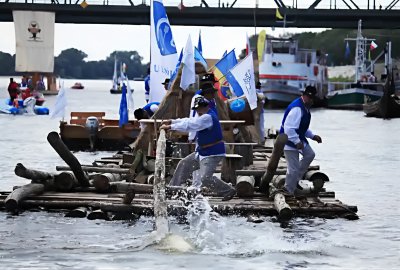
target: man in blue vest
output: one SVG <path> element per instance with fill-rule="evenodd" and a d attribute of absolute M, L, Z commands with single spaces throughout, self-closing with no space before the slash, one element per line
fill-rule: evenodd
<path fill-rule="evenodd" d="M 236 193 L 234 188 L 213 175 L 217 166 L 223 159 L 225 155 L 225 145 L 223 141 L 222 129 L 217 115 L 209 106 L 209 102 L 204 97 L 200 96 L 196 98 L 192 109 L 196 110 L 199 116 L 195 118 L 186 118 L 164 121 L 160 129 L 171 130 L 175 130 L 183 132 L 196 131 L 196 151 L 180 161 L 170 182 L 170 186 L 179 186 L 187 180 L 194 171 L 199 170 L 199 174 L 194 174 L 192 186 L 198 191 L 203 186 L 214 189 L 219 196 L 222 196 L 224 201 L 231 200 Z"/>
<path fill-rule="evenodd" d="M 285 111 L 280 131 L 280 133 L 285 133 L 288 137 L 288 141 L 284 148 L 285 157 L 287 162 L 287 169 L 285 185 L 286 191 L 293 195 L 295 192 L 296 188 L 302 189 L 298 183 L 307 170 L 316 155 L 306 139 L 307 137 L 319 143 L 323 143 L 321 137 L 313 134 L 309 127 L 311 119 L 310 107 L 313 105 L 313 100 L 317 92 L 315 87 L 311 86 L 307 86 L 301 97 L 300 97 L 292 102 Z M 299 153 L 304 157 L 299 161 Z"/>
<path fill-rule="evenodd" d="M 135 120 L 136 118 L 138 121 L 144 119 L 150 119 L 158 109 L 160 103 L 158 102 L 153 102 L 146 104 L 143 108 L 139 108 L 134 111 Z M 143 129 L 146 126 L 142 123 L 140 123 L 141 128 Z"/>

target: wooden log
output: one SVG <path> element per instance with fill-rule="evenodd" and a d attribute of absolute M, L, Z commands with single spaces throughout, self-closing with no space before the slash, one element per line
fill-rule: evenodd
<path fill-rule="evenodd" d="M 147 179 L 147 184 L 153 185 L 154 183 L 154 175 L 152 174 L 153 175 L 149 175 Z"/>
<path fill-rule="evenodd" d="M 30 169 L 26 168 L 22 163 L 17 163 L 17 164 L 14 170 L 15 174 L 18 176 L 36 181 L 48 180 L 53 178 L 54 176 L 55 175 L 47 172 L 46 172 Z"/>
<path fill-rule="evenodd" d="M 80 207 L 76 208 L 72 210 L 67 213 L 66 213 L 65 217 L 66 217 L 83 218 L 87 216 L 87 208 L 85 207 Z"/>
<path fill-rule="evenodd" d="M 306 172 L 303 178 L 304 179 L 311 181 L 313 183 L 315 190 L 320 190 L 323 188 L 324 184 L 324 183 L 329 181 L 329 177 L 324 173 L 318 170 L 311 170 Z"/>
<path fill-rule="evenodd" d="M 223 160 L 221 168 L 221 179 L 225 181 L 226 182 L 231 183 L 236 186 L 236 170 L 239 170 L 243 168 L 242 156 L 235 154 L 226 154 L 225 158 Z"/>
<path fill-rule="evenodd" d="M 19 203 L 24 199 L 30 196 L 40 194 L 44 192 L 44 185 L 42 184 L 34 184 L 30 184 L 24 185 L 10 193 L 5 200 L 5 207 L 7 211 L 11 212 L 15 212 L 17 211 L 19 207 Z"/>
<path fill-rule="evenodd" d="M 104 167 L 92 166 L 81 166 L 82 170 L 86 172 L 105 173 L 112 173 L 123 174 L 127 174 L 129 173 L 129 169 L 123 168 Z M 71 169 L 70 167 L 66 166 L 56 166 L 56 170 L 59 171 L 70 171 Z"/>
<path fill-rule="evenodd" d="M 47 137 L 47 139 L 50 144 L 53 148 L 59 155 L 69 166 L 72 170 L 74 174 L 80 185 L 84 187 L 88 187 L 89 185 L 89 181 L 87 177 L 87 176 L 82 169 L 81 165 L 77 158 L 71 153 L 67 147 L 63 142 L 57 132 L 50 132 Z"/>
<path fill-rule="evenodd" d="M 271 183 L 274 187 L 278 189 L 282 189 L 284 187 L 285 183 L 286 176 L 282 175 L 275 175 L 272 180 Z"/>
<path fill-rule="evenodd" d="M 109 217 L 107 213 L 100 209 L 93 211 L 87 215 L 87 219 L 92 220 L 100 219 L 101 220 L 109 220 Z"/>
<path fill-rule="evenodd" d="M 291 219 L 293 216 L 293 212 L 292 210 L 286 202 L 285 200 L 285 196 L 284 195 L 280 193 L 276 193 L 274 197 L 274 206 L 278 213 L 278 219 L 282 221 L 286 221 Z"/>
<path fill-rule="evenodd" d="M 95 175 L 93 181 L 93 185 L 98 192 L 106 192 L 110 190 L 110 183 L 115 182 L 121 181 L 122 179 L 121 175 L 120 174 L 106 173 L 102 173 L 104 174 L 99 174 Z"/>
<path fill-rule="evenodd" d="M 268 187 L 270 182 L 275 174 L 277 168 L 279 163 L 279 161 L 282 155 L 284 147 L 288 139 L 287 135 L 283 133 L 284 134 L 279 134 L 275 142 L 272 154 L 267 166 L 267 170 L 263 176 L 262 175 L 260 186 L 260 191 L 266 193 L 268 192 Z"/>
<path fill-rule="evenodd" d="M 238 176 L 237 179 L 236 185 L 236 189 L 238 197 L 250 197 L 254 194 L 254 190 L 255 180 L 253 176 Z"/>
<path fill-rule="evenodd" d="M 60 174 L 55 176 L 54 180 L 54 184 L 57 191 L 66 192 L 73 190 L 74 187 L 79 186 L 79 183 L 75 176 L 72 172 L 61 172 Z"/>
<path fill-rule="evenodd" d="M 126 194 L 123 196 L 122 201 L 123 204 L 131 204 L 132 201 L 135 197 L 135 192 L 132 190 L 128 190 Z"/>

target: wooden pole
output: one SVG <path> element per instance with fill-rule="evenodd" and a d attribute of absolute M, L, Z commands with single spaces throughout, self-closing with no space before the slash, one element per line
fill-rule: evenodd
<path fill-rule="evenodd" d="M 47 139 L 50 144 L 53 148 L 59 155 L 69 166 L 72 170 L 74 174 L 80 185 L 84 187 L 88 187 L 89 185 L 89 181 L 86 175 L 82 169 L 81 165 L 77 158 L 71 153 L 67 147 L 63 142 L 57 132 L 50 132 L 47 137 Z"/>
<path fill-rule="evenodd" d="M 5 200 L 5 206 L 6 210 L 11 212 L 15 212 L 18 210 L 20 201 L 32 195 L 36 195 L 40 194 L 44 192 L 44 185 L 42 184 L 32 184 L 32 183 L 20 187 L 14 190 L 14 191 L 9 194 Z"/>
<path fill-rule="evenodd" d="M 87 208 L 85 207 L 79 207 L 77 208 L 76 208 L 68 212 L 65 216 L 66 217 L 83 218 L 87 216 Z"/>
<path fill-rule="evenodd" d="M 268 192 L 268 186 L 273 177 L 274 176 L 279 163 L 279 161 L 282 155 L 284 147 L 288 139 L 287 135 L 283 133 L 279 134 L 275 142 L 272 154 L 267 166 L 267 170 L 261 179 L 260 187 L 260 191 L 266 193 Z"/>
<path fill-rule="evenodd" d="M 306 172 L 303 178 L 312 182 L 315 190 L 321 190 L 324 185 L 324 183 L 329 181 L 329 177 L 324 173 L 318 170 L 311 170 Z"/>
<path fill-rule="evenodd" d="M 54 176 L 55 175 L 47 172 L 46 172 L 30 169 L 26 168 L 22 163 L 17 163 L 16 167 L 15 167 L 14 171 L 16 175 L 21 177 L 33 180 L 39 180 L 37 181 L 44 180 L 48 180 L 53 178 Z"/>
<path fill-rule="evenodd" d="M 128 174 L 129 173 L 129 169 L 123 168 L 102 167 L 88 166 L 82 166 L 81 169 L 85 172 L 107 173 Z M 69 171 L 72 169 L 68 166 L 56 166 L 56 170 L 59 171 Z"/>

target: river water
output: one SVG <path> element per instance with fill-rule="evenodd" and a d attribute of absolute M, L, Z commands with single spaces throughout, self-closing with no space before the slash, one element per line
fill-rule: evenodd
<path fill-rule="evenodd" d="M 180 225 L 171 218 L 170 231 L 187 239 L 196 249 L 188 253 L 168 252 L 153 245 L 137 252 L 137 247 L 153 231 L 154 221 L 152 217 L 142 217 L 137 222 L 115 221 L 93 221 L 86 219 L 65 218 L 62 212 L 24 212 L 16 217 L 0 211 L 0 269 L 230 269 L 400 269 L 400 195 L 400 119 L 384 120 L 364 117 L 362 112 L 319 109 L 314 109 L 311 126 L 314 132 L 322 137 L 323 144 L 312 144 L 317 156 L 315 161 L 330 178 L 326 189 L 336 191 L 336 197 L 346 203 L 358 206 L 360 219 L 354 222 L 342 219 L 295 218 L 284 228 L 271 217 L 266 217 L 265 222 L 258 224 L 248 223 L 244 217 L 203 217 L 201 224 L 192 221 L 187 225 Z M 55 165 L 65 165 L 47 142 L 46 137 L 49 132 L 58 130 L 58 119 L 52 119 L 48 116 L 15 116 L 0 114 L 0 190 L 11 191 L 13 186 L 27 184 L 27 180 L 14 175 L 15 164 L 19 162 L 30 168 L 55 172 Z M 82 80 L 85 90 L 67 90 L 68 106 L 66 111 L 105 111 L 108 117 L 118 117 L 120 96 L 108 93 L 112 82 L 104 80 Z M 283 110 L 271 110 L 265 114 L 266 127 L 279 127 Z M 84 164 L 104 156 L 110 156 L 110 152 L 79 152 L 75 155 Z M 135 107 L 144 105 L 143 82 L 133 82 Z M 0 77 L 0 98 L 6 97 L 8 78 Z M 46 96 L 45 105 L 52 109 L 57 96 Z M 65 80 L 65 88 L 73 86 L 74 80 Z"/>

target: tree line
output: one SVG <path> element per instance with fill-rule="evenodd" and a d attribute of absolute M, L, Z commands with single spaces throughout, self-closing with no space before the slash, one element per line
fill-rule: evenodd
<path fill-rule="evenodd" d="M 144 77 L 147 71 L 148 63 L 142 63 L 143 59 L 136 51 L 113 51 L 105 60 L 93 61 L 85 61 L 87 54 L 75 48 L 71 48 L 63 51 L 59 55 L 55 57 L 55 62 L 54 73 L 64 78 L 89 79 L 107 79 L 112 76 L 114 68 L 114 57 L 116 54 L 118 61 L 126 63 L 127 67 L 126 73 L 129 78 Z M 318 33 L 306 32 L 293 35 L 293 38 L 298 39 L 300 48 L 318 49 L 323 53 L 327 54 L 328 66 L 354 65 L 355 45 L 355 41 L 349 41 L 350 49 L 350 55 L 346 58 L 345 53 L 346 42 L 344 38 L 355 38 L 357 35 L 357 30 L 339 29 L 333 29 Z M 379 48 L 371 52 L 371 58 L 374 59 L 384 48 L 387 41 L 392 41 L 392 57 L 397 59 L 400 55 L 400 30 L 394 29 L 381 29 L 377 30 L 363 30 L 363 36 L 374 39 Z M 15 55 L 11 55 L 0 51 L 0 75 L 15 75 Z M 250 36 L 250 46 L 254 49 L 257 43 L 257 35 Z M 245 51 L 243 48 L 239 57 L 244 59 Z M 207 51 L 204 56 L 207 58 Z"/>
<path fill-rule="evenodd" d="M 54 60 L 54 74 L 63 78 L 88 79 L 109 79 L 112 77 L 114 70 L 114 57 L 116 56 L 118 63 L 117 72 L 120 68 L 119 63 L 125 63 L 127 67 L 125 73 L 131 79 L 138 77 L 144 77 L 147 72 L 148 63 L 142 64 L 143 58 L 139 55 L 137 51 L 113 51 L 105 60 L 93 61 L 85 61 L 88 55 L 82 51 L 74 48 L 70 48 L 62 51 Z M 11 55 L 0 51 L 0 75 L 5 76 L 18 74 L 15 70 L 15 54 Z"/>

